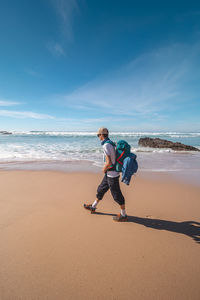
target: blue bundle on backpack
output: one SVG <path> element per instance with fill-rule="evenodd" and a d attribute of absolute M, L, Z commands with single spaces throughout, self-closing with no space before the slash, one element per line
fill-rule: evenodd
<path fill-rule="evenodd" d="M 122 174 L 122 182 L 123 182 L 128 185 L 129 185 L 132 175 L 136 173 L 138 169 L 138 164 L 136 160 L 136 156 L 137 157 L 134 153 L 130 153 L 130 155 L 124 159 L 123 163 Z"/>

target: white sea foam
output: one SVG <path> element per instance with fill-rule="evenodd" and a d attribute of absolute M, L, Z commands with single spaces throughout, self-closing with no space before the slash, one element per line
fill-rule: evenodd
<path fill-rule="evenodd" d="M 179 138 L 198 137 L 200 137 L 200 133 L 198 132 L 185 133 L 177 132 L 128 132 L 116 132 L 112 131 L 111 130 L 110 135 L 115 136 L 133 137 L 156 136 L 165 136 Z M 92 132 L 88 131 L 87 132 L 77 131 L 11 131 L 12 134 L 17 135 L 38 135 L 57 136 L 96 136 L 96 132 Z"/>

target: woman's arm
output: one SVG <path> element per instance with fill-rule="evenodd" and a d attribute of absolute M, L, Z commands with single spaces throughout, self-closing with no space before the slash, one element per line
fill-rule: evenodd
<path fill-rule="evenodd" d="M 112 162 L 110 156 L 106 155 L 105 156 L 105 163 L 103 168 L 103 172 L 106 173 L 107 170 L 110 170 L 108 169 L 112 167 Z"/>

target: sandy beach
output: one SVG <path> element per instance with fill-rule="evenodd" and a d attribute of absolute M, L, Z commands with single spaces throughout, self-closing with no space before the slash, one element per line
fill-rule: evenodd
<path fill-rule="evenodd" d="M 156 178 L 139 175 L 133 180 L 130 186 L 121 184 L 122 190 L 126 199 L 126 206 L 129 217 L 129 223 L 117 223 L 112 220 L 112 216 L 119 212 L 118 205 L 113 201 L 109 192 L 98 206 L 97 214 L 91 214 L 83 208 L 83 203 L 91 203 L 95 199 L 96 189 L 103 174 L 83 173 L 69 173 L 49 171 L 0 171 L 1 196 L 0 201 L 0 300 L 59 299 L 117 299 L 190 299 L 194 300 L 200 298 L 200 187 L 178 182 L 166 175 Z"/>

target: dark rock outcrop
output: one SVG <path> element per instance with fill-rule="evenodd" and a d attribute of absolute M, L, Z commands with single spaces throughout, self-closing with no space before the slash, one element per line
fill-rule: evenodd
<path fill-rule="evenodd" d="M 0 131 L 0 134 L 6 135 L 11 134 L 13 133 L 5 131 Z"/>
<path fill-rule="evenodd" d="M 138 143 L 139 145 L 139 146 L 155 148 L 170 148 L 176 151 L 200 151 L 200 150 L 192 146 L 181 144 L 183 143 L 175 142 L 175 143 L 170 141 L 158 138 L 152 138 L 147 137 L 143 138 L 140 138 Z"/>

